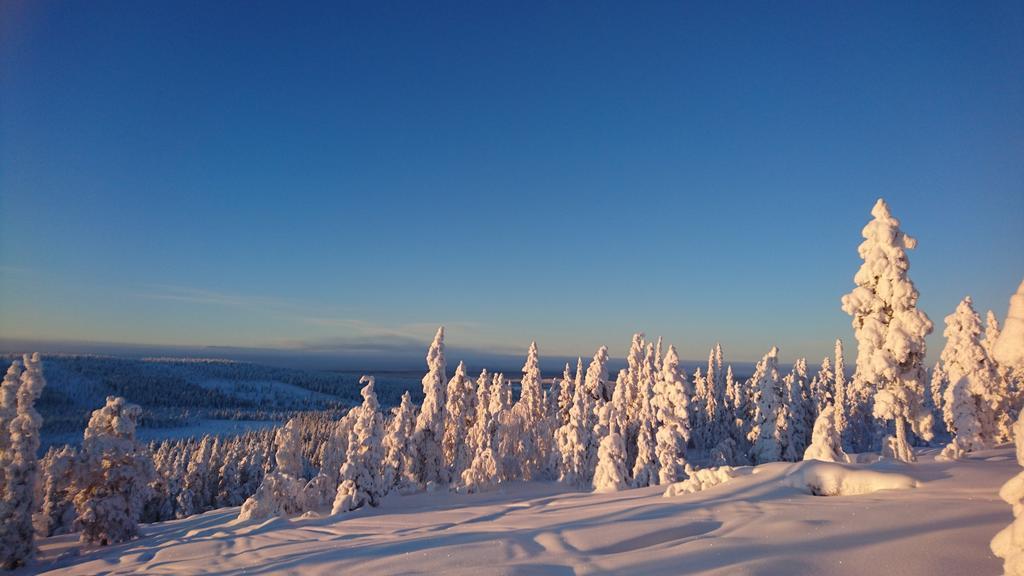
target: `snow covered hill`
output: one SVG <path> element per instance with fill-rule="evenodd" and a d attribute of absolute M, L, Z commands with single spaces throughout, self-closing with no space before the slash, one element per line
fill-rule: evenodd
<path fill-rule="evenodd" d="M 606 494 L 576 492 L 556 483 L 511 483 L 493 491 L 475 494 L 421 493 L 409 496 L 389 495 L 380 508 L 365 508 L 346 514 L 238 522 L 238 508 L 222 509 L 186 519 L 144 526 L 141 539 L 105 548 L 81 548 L 74 534 L 41 540 L 39 558 L 15 574 L 481 574 L 884 574 L 889 575 L 998 574 L 1002 563 L 989 550 L 989 539 L 1010 521 L 1010 510 L 998 497 L 999 486 L 1019 470 L 1010 447 L 976 452 L 957 462 L 935 461 L 935 448 L 920 453 L 916 465 L 893 462 L 851 465 L 846 470 L 868 471 L 883 482 L 910 476 L 918 485 L 851 496 L 816 497 L 803 481 L 815 475 L 815 462 L 764 464 L 726 483 L 692 494 L 663 498 L 664 486 Z"/>

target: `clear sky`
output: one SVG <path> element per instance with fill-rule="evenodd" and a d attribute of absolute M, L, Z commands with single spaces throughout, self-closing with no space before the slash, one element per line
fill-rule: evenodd
<path fill-rule="evenodd" d="M 785 359 L 824 356 L 835 337 L 853 338 L 838 299 L 852 288 L 861 230 L 877 197 L 884 197 L 920 246 L 911 255 L 911 275 L 940 336 L 943 319 L 966 293 L 1001 316 L 1024 271 L 1024 7 L 1021 2 L 651 2 L 185 2 L 39 2 L 0 3 L 0 335 L 4 338 L 327 350 L 424 340 L 443 322 L 454 347 L 523 351 L 536 338 L 543 354 L 590 354 L 602 343 L 621 356 L 634 330 L 667 337 L 686 358 L 701 358 L 717 339 L 731 361 L 752 361 L 776 343 Z M 930 340 L 934 359 L 942 336 Z"/>

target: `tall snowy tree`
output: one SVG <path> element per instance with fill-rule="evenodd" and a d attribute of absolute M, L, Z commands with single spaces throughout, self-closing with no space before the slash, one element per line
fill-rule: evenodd
<path fill-rule="evenodd" d="M 1012 506 L 1014 521 L 995 536 L 990 545 L 994 554 L 1004 560 L 1004 575 L 1009 576 L 1024 576 L 1024 472 L 1021 472 L 1003 485 L 999 493 L 1000 497 Z M 996 361 L 1009 370 L 1024 371 L 1024 282 L 1022 282 L 1016 293 L 1012 296 L 1004 326 L 993 349 L 993 355 Z M 1024 466 L 1024 414 L 1021 414 L 1014 427 L 1017 460 L 1019 465 Z"/>
<path fill-rule="evenodd" d="M 581 377 L 580 371 L 582 362 L 581 358 L 578 358 L 576 378 L 574 378 L 570 370 L 570 364 L 566 363 L 564 368 L 562 380 L 559 387 L 558 404 L 558 411 L 559 419 L 557 424 L 559 427 L 564 425 L 568 422 L 569 412 L 573 404 L 574 382 Z"/>
<path fill-rule="evenodd" d="M 980 318 L 973 308 L 972 301 L 969 295 L 961 301 L 954 312 L 945 318 L 946 327 L 943 333 L 947 340 L 940 356 L 942 372 L 949 384 L 945 389 L 943 415 L 947 428 L 953 436 L 954 447 L 947 454 L 953 455 L 993 445 L 997 437 L 997 420 L 1000 414 L 1006 415 L 1009 399 L 999 397 L 996 371 L 981 342 L 982 330 Z"/>
<path fill-rule="evenodd" d="M 852 317 L 852 324 L 858 343 L 856 379 L 875 390 L 873 413 L 876 418 L 893 422 L 896 437 L 888 437 L 883 444 L 883 454 L 904 461 L 915 460 L 907 434 L 907 425 L 916 434 L 926 440 L 931 438 L 932 415 L 923 405 L 925 373 L 922 363 L 926 352 L 925 337 L 932 332 L 932 323 L 924 312 L 917 308 L 918 293 L 908 275 L 909 263 L 905 252 L 916 247 L 916 240 L 903 232 L 884 200 L 879 199 L 872 210 L 873 219 L 862 230 L 863 241 L 857 249 L 863 263 L 854 278 L 856 289 L 842 297 L 842 309 Z"/>
<path fill-rule="evenodd" d="M 76 525 L 81 529 L 80 540 L 105 545 L 129 540 L 137 534 L 137 524 L 144 504 L 149 495 L 149 485 L 156 473 L 149 453 L 134 438 L 141 407 L 127 402 L 123 397 L 107 397 L 105 406 L 93 412 L 84 434 L 82 449 L 83 460 L 74 482 L 74 500 L 77 513 Z"/>
<path fill-rule="evenodd" d="M 653 399 L 656 383 L 655 352 L 653 344 L 647 343 L 644 358 L 641 368 L 636 390 L 638 402 L 635 415 L 636 426 L 638 427 L 636 442 L 636 456 L 632 469 L 631 479 L 633 487 L 644 487 L 658 484 L 660 479 L 659 474 L 659 462 L 657 456 L 657 422 Z"/>
<path fill-rule="evenodd" d="M 777 461 L 781 458 L 781 430 L 779 429 L 782 398 L 781 380 L 778 370 L 778 349 L 774 346 L 756 366 L 752 379 L 754 414 L 749 436 L 751 444 L 751 458 L 755 464 Z"/>
<path fill-rule="evenodd" d="M 608 377 L 607 367 L 608 355 L 607 347 L 601 346 L 595 354 L 587 370 L 585 377 L 585 384 L 586 390 L 597 400 L 598 406 L 611 400 L 614 388 Z"/>
<path fill-rule="evenodd" d="M 349 454 L 346 463 L 342 466 L 340 476 L 341 481 L 332 508 L 332 515 L 353 510 L 365 505 L 378 506 L 381 498 L 388 492 L 382 478 L 382 462 L 384 457 L 382 420 L 374 387 L 375 381 L 373 377 L 363 376 L 359 382 L 365 384 L 361 391 L 363 402 L 350 435 Z"/>
<path fill-rule="evenodd" d="M 469 467 L 461 473 L 461 479 L 462 483 L 470 493 L 485 490 L 495 485 L 499 481 L 498 459 L 495 453 L 494 419 L 487 407 L 489 403 L 488 375 L 485 370 L 479 377 L 477 389 L 477 405 L 481 407 L 476 413 L 476 419 L 469 433 L 468 444 L 471 448 L 473 456 Z"/>
<path fill-rule="evenodd" d="M 513 409 L 521 425 L 517 444 L 518 460 L 522 467 L 521 478 L 528 480 L 540 473 L 550 453 L 550 444 L 552 431 L 548 425 L 547 416 L 543 401 L 542 380 L 536 342 L 531 342 L 521 380 L 520 397 Z"/>
<path fill-rule="evenodd" d="M 10 449 L 11 444 L 10 431 L 10 425 L 17 414 L 17 393 L 20 386 L 23 367 L 21 360 L 14 360 L 8 368 L 0 388 L 0 460 Z M 0 468 L 0 482 L 2 482 L 3 469 Z"/>
<path fill-rule="evenodd" d="M 656 420 L 659 425 L 656 434 L 656 452 L 659 474 L 659 483 L 667 485 L 681 480 L 685 477 L 686 455 L 686 448 L 690 433 L 689 426 L 689 399 L 686 391 L 685 376 L 679 366 L 680 362 L 675 346 L 670 346 L 663 357 L 658 379 L 655 388 L 653 402 Z"/>
<path fill-rule="evenodd" d="M 783 379 L 784 395 L 784 401 L 780 409 L 783 413 L 784 424 L 781 429 L 782 459 L 788 461 L 795 461 L 800 460 L 810 440 L 814 422 L 814 416 L 809 405 L 806 360 L 801 358 L 794 362 L 793 370 Z"/>
<path fill-rule="evenodd" d="M 582 361 L 579 360 L 577 370 L 577 379 L 574 386 L 573 403 L 569 411 L 569 419 L 557 432 L 560 452 L 562 456 L 558 480 L 571 485 L 581 486 L 590 484 L 596 457 L 597 445 L 593 432 L 595 421 L 593 407 L 595 400 L 580 380 Z"/>
<path fill-rule="evenodd" d="M 424 485 L 434 483 L 447 484 L 449 480 L 448 470 L 445 464 L 442 448 L 444 432 L 446 397 L 446 371 L 444 351 L 444 329 L 442 325 L 438 330 L 430 346 L 426 357 L 428 372 L 422 379 L 424 399 L 418 418 L 413 441 L 417 453 L 415 473 L 418 481 Z"/>
<path fill-rule="evenodd" d="M 461 477 L 462 472 L 470 463 L 473 455 L 468 448 L 465 439 L 469 429 L 475 421 L 476 399 L 473 382 L 467 375 L 464 363 L 460 362 L 457 367 L 453 376 L 448 383 L 445 415 L 446 421 L 442 446 L 445 458 L 451 477 L 457 479 Z"/>
<path fill-rule="evenodd" d="M 19 374 L 20 383 L 16 393 L 15 415 L 8 425 L 9 445 L 0 458 L 4 481 L 0 498 L 0 563 L 8 569 L 22 565 L 34 554 L 34 539 L 33 515 L 37 502 L 39 432 L 42 424 L 42 419 L 34 406 L 46 383 L 42 373 L 42 364 L 38 354 L 23 357 L 24 371 Z"/>
<path fill-rule="evenodd" d="M 412 403 L 410 395 L 407 390 L 402 396 L 400 405 L 392 410 L 392 418 L 387 428 L 383 442 L 384 455 L 383 472 L 383 482 L 387 491 L 395 487 L 401 493 L 410 491 L 415 483 L 415 479 L 412 475 L 413 461 L 409 445 L 415 426 L 415 408 Z M 481 411 L 486 412 L 486 408 Z"/>
<path fill-rule="evenodd" d="M 845 371 L 846 371 L 842 339 L 836 339 L 834 350 L 835 363 L 833 371 L 834 375 L 834 404 L 835 428 L 841 439 L 843 447 L 849 446 L 848 438 L 849 434 L 849 394 Z"/>

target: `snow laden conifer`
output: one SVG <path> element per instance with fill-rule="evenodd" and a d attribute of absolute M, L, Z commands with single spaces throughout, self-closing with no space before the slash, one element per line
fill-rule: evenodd
<path fill-rule="evenodd" d="M 557 426 L 562 427 L 568 422 L 569 416 L 569 412 L 573 404 L 574 387 L 576 380 L 580 377 L 581 359 L 578 358 L 576 377 L 574 378 L 568 361 L 565 365 L 561 382 L 559 386 L 558 403 L 558 419 Z"/>
<path fill-rule="evenodd" d="M 386 430 L 383 442 L 384 457 L 382 479 L 386 492 L 396 488 L 400 494 L 412 491 L 415 486 L 415 479 L 412 475 L 413 461 L 409 445 L 415 426 L 415 408 L 412 403 L 410 395 L 408 391 L 402 394 L 400 405 L 392 409 L 392 416 Z"/>
<path fill-rule="evenodd" d="M 382 477 L 383 439 L 382 420 L 374 387 L 375 381 L 373 377 L 363 376 L 359 382 L 365 384 L 361 391 L 363 402 L 350 434 L 349 453 L 346 463 L 342 466 L 340 476 L 341 481 L 332 508 L 332 515 L 357 509 L 365 505 L 378 506 L 381 498 L 387 493 Z"/>
<path fill-rule="evenodd" d="M 442 446 L 445 458 L 451 477 L 457 479 L 461 477 L 462 472 L 471 462 L 473 455 L 465 441 L 469 429 L 475 421 L 476 397 L 472 381 L 467 375 L 464 363 L 460 361 L 453 376 L 448 382 L 445 414 L 446 422 Z"/>
<path fill-rule="evenodd" d="M 597 351 L 588 367 L 585 378 L 585 386 L 588 393 L 597 400 L 598 407 L 611 400 L 614 389 L 613 383 L 609 381 L 607 369 L 608 353 L 607 347 L 601 346 Z"/>
<path fill-rule="evenodd" d="M 835 428 L 841 439 L 843 447 L 849 446 L 848 438 L 849 432 L 849 423 L 848 419 L 849 407 L 849 393 L 845 370 L 846 371 L 842 339 L 836 339 L 834 350 L 835 361 L 833 370 L 834 378 L 833 383 Z"/>
<path fill-rule="evenodd" d="M 582 360 L 578 359 L 575 383 L 573 389 L 573 402 L 570 408 L 568 420 L 557 432 L 561 456 L 559 478 L 561 482 L 577 486 L 590 485 L 596 457 L 597 445 L 593 432 L 595 422 L 593 406 L 595 400 L 582 381 Z"/>
<path fill-rule="evenodd" d="M 531 342 L 526 361 L 522 369 L 523 375 L 520 390 L 520 397 L 513 410 L 520 425 L 516 446 L 517 460 L 521 467 L 520 476 L 526 480 L 532 479 L 541 472 L 550 453 L 550 442 L 552 432 L 549 428 L 543 400 L 542 381 L 536 342 Z"/>
<path fill-rule="evenodd" d="M 438 330 L 429 348 L 426 358 L 428 371 L 422 380 L 424 399 L 417 421 L 413 442 L 416 450 L 416 461 L 415 476 L 421 485 L 440 484 L 448 484 L 449 478 L 442 449 L 445 421 L 446 391 L 446 371 L 444 349 L 444 326 Z"/>
<path fill-rule="evenodd" d="M 832 367 L 832 360 L 827 356 L 823 358 L 818 372 L 810 383 L 810 395 L 809 399 L 812 410 L 812 416 L 816 417 L 819 412 L 827 405 L 834 404 L 835 400 L 834 381 L 834 375 Z"/>
<path fill-rule="evenodd" d="M 994 537 L 990 545 L 994 554 L 1004 560 L 1003 570 L 1006 576 L 1024 576 L 1024 471 L 1012 478 L 1003 485 L 999 493 L 1000 497 L 1012 506 L 1014 521 Z M 996 342 L 993 351 L 996 361 L 1009 370 L 1024 371 L 1024 282 L 1022 282 L 1016 294 L 1012 296 L 1003 329 Z M 1014 426 L 1017 460 L 1019 465 L 1024 466 L 1024 414 L 1021 414 Z"/>
<path fill-rule="evenodd" d="M 34 406 L 46 383 L 42 373 L 42 364 L 38 354 L 23 356 L 24 370 L 19 375 L 19 384 L 16 391 L 14 416 L 7 425 L 8 445 L 0 457 L 4 480 L 0 497 L 0 563 L 6 568 L 13 568 L 24 564 L 34 553 L 34 535 L 33 516 L 37 503 L 39 432 L 43 421 Z"/>
<path fill-rule="evenodd" d="M 659 475 L 659 484 L 667 485 L 684 479 L 686 463 L 686 448 L 690 433 L 689 426 L 689 399 L 686 391 L 685 378 L 675 346 L 670 346 L 663 357 L 654 392 L 655 415 L 658 425 L 656 436 L 656 453 Z"/>
<path fill-rule="evenodd" d="M 275 455 L 277 466 L 275 470 L 266 474 L 254 494 L 243 502 L 239 515 L 239 520 L 258 520 L 275 516 L 286 516 L 301 513 L 305 502 L 304 483 L 301 477 L 302 467 L 300 421 L 296 418 L 292 418 L 282 427 L 278 429 L 275 435 L 276 450 Z"/>
<path fill-rule="evenodd" d="M 137 421 L 141 413 L 141 407 L 128 403 L 124 398 L 109 396 L 105 406 L 93 412 L 85 431 L 82 447 L 83 461 L 74 483 L 74 501 L 77 513 L 76 525 L 80 531 L 80 541 L 105 545 L 129 540 L 137 534 L 137 524 L 145 502 L 149 495 L 149 485 L 155 474 L 150 454 L 135 439 Z"/>
<path fill-rule="evenodd" d="M 781 381 L 778 370 L 778 349 L 774 346 L 756 366 L 754 375 L 751 379 L 754 393 L 753 401 L 754 409 L 753 420 L 749 435 L 751 445 L 751 459 L 756 464 L 778 461 L 781 457 L 781 443 L 779 425 L 782 398 Z"/>
<path fill-rule="evenodd" d="M 653 404 L 655 381 L 656 377 L 655 368 L 655 352 L 653 344 L 647 343 L 637 386 L 637 405 L 635 419 L 638 427 L 636 443 L 636 457 L 632 469 L 631 482 L 634 487 L 644 487 L 659 484 L 659 463 L 657 457 L 657 445 L 656 441 L 657 421 Z"/>
<path fill-rule="evenodd" d="M 993 553 L 1004 560 L 1003 571 L 1005 576 L 1024 576 L 1024 472 L 1020 472 L 1004 484 L 999 492 L 999 496 L 1006 502 L 1011 505 L 1014 518 L 1013 522 L 1002 530 L 991 540 L 990 547 Z M 1016 457 L 1019 465 L 1024 467 L 1024 415 L 1020 415 L 1014 427 L 1016 442 Z M 1024 360 L 1017 365 L 1024 368 Z M 1024 350 L 1024 342 L 1022 342 L 1021 350 Z"/>
<path fill-rule="evenodd" d="M 22 361 L 16 359 L 9 366 L 0 387 L 0 460 L 11 448 L 10 425 L 17 414 L 17 393 L 21 383 L 21 376 L 23 369 Z M 0 482 L 4 471 L 0 467 Z"/>
<path fill-rule="evenodd" d="M 863 263 L 854 278 L 856 289 L 842 297 L 842 309 L 852 317 L 852 325 L 858 344 L 855 379 L 874 390 L 873 414 L 876 418 L 893 422 L 896 437 L 888 437 L 883 443 L 883 454 L 902 461 L 913 461 L 915 457 L 910 446 L 907 428 L 928 441 L 932 436 L 932 416 L 923 405 L 925 373 L 922 363 L 926 352 L 925 337 L 932 332 L 932 323 L 924 313 L 917 308 L 918 293 L 908 275 L 909 264 L 906 251 L 915 248 L 916 240 L 903 232 L 884 200 L 879 199 L 872 210 L 873 219 L 862 229 L 864 240 L 857 249 Z"/>
<path fill-rule="evenodd" d="M 297 418 L 291 418 L 276 436 L 276 445 L 275 458 L 277 465 L 277 471 L 295 478 L 301 478 L 303 469 L 302 456 L 301 423 Z"/>
<path fill-rule="evenodd" d="M 501 373 L 497 373 L 493 375 L 490 387 L 489 402 L 489 409 L 493 417 L 497 418 L 504 412 L 510 410 L 512 405 L 511 398 L 511 388 L 508 379 Z"/>
<path fill-rule="evenodd" d="M 948 382 L 943 393 L 943 418 L 947 428 L 953 437 L 951 443 L 943 453 L 947 457 L 955 458 L 967 452 L 993 445 L 997 437 L 996 423 L 999 413 L 1005 413 L 1008 406 L 1008 398 L 1000 398 L 997 393 L 997 374 L 981 342 L 982 330 L 980 318 L 973 308 L 970 296 L 961 301 L 954 312 L 945 318 L 946 326 L 944 334 L 947 340 L 940 356 L 942 364 L 941 373 Z"/>
<path fill-rule="evenodd" d="M 624 442 L 619 432 L 616 418 L 611 418 L 608 433 L 601 441 L 598 453 L 598 460 L 593 481 L 593 487 L 596 492 L 614 492 L 627 488 L 626 467 L 626 451 Z"/>
<path fill-rule="evenodd" d="M 847 462 L 847 456 L 842 447 L 841 437 L 835 424 L 834 405 L 827 405 L 818 415 L 814 424 L 812 440 L 803 455 L 803 460 L 819 460 L 833 462 Z"/>
<path fill-rule="evenodd" d="M 493 417 L 487 407 L 489 403 L 489 378 L 487 372 L 483 371 L 478 380 L 477 391 L 477 406 L 481 407 L 476 412 L 476 419 L 469 433 L 468 444 L 472 451 L 473 456 L 469 467 L 461 473 L 461 480 L 467 491 L 472 492 L 482 491 L 493 487 L 498 481 L 500 477 L 498 466 L 499 461 L 495 453 L 495 426 Z"/>
<path fill-rule="evenodd" d="M 1002 329 L 993 347 L 993 356 L 998 363 L 1009 369 L 1024 373 L 1024 281 L 1022 281 L 1015 294 L 1011 296 L 1008 312 Z M 1018 432 L 1017 438 L 1019 439 L 1019 428 L 1015 428 Z"/>
<path fill-rule="evenodd" d="M 79 457 L 78 452 L 70 446 L 66 445 L 58 449 L 51 447 L 40 463 L 43 479 L 41 509 L 35 523 L 37 533 L 45 537 L 72 532 L 76 514 L 72 497 L 72 489 L 76 467 Z M 172 514 L 167 519 L 173 518 Z"/>

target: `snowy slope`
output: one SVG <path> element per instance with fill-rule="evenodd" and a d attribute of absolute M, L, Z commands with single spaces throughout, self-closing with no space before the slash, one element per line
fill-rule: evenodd
<path fill-rule="evenodd" d="M 20 573 L 73 574 L 573 574 L 627 573 L 636 574 L 999 574 L 1002 564 L 989 552 L 989 539 L 1011 520 L 1010 508 L 996 496 L 999 486 L 1019 470 L 1009 448 L 978 452 L 960 462 L 936 462 L 934 450 L 923 454 L 918 464 L 884 463 L 849 467 L 879 478 L 913 477 L 918 486 L 851 496 L 811 496 L 799 480 L 813 475 L 806 464 L 771 463 L 700 493 L 664 498 L 662 486 L 608 494 L 576 493 L 554 483 L 513 484 L 495 492 L 471 495 L 439 493 L 389 497 L 381 507 L 338 516 L 236 522 L 237 508 L 224 509 L 179 521 L 144 526 L 142 539 L 105 549 L 81 549 L 72 535 L 43 540 L 39 560 Z"/>

